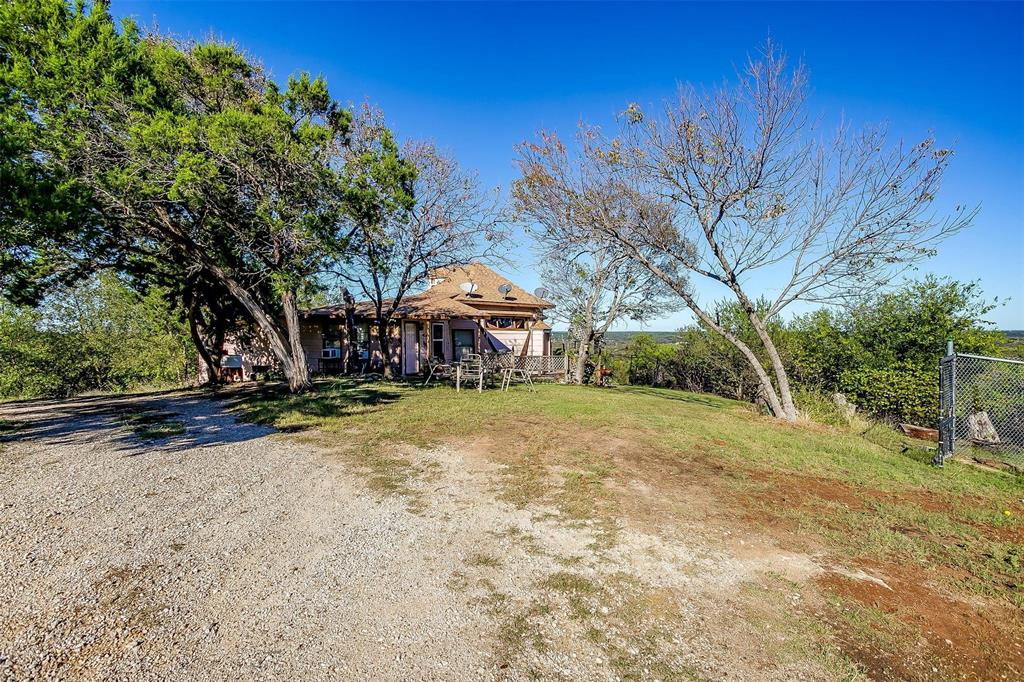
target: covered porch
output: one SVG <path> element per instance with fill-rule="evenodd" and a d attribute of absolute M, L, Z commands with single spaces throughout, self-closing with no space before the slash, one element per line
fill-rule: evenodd
<path fill-rule="evenodd" d="M 431 364 L 452 364 L 460 362 L 467 352 L 483 356 L 488 368 L 513 367 L 539 375 L 556 375 L 565 373 L 565 357 L 551 355 L 550 328 L 541 321 L 524 316 L 517 321 L 507 317 L 497 318 L 477 315 L 470 318 L 435 318 L 405 319 L 400 321 L 400 361 L 402 375 L 415 375 L 428 373 Z"/>

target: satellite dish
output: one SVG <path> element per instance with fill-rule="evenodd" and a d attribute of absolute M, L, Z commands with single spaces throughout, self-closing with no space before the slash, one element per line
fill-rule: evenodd
<path fill-rule="evenodd" d="M 498 291 L 502 294 L 502 296 L 507 298 L 513 287 L 509 283 L 504 283 L 498 287 Z"/>
<path fill-rule="evenodd" d="M 477 288 L 477 285 L 472 282 L 467 281 L 459 285 L 461 290 L 463 290 L 467 295 L 471 295 Z"/>
<path fill-rule="evenodd" d="M 534 290 L 534 295 L 539 298 L 544 299 L 548 294 L 548 290 L 542 287 L 540 287 Z"/>

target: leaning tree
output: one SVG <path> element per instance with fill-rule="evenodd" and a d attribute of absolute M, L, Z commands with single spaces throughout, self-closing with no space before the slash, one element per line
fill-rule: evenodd
<path fill-rule="evenodd" d="M 539 143 L 523 143 L 518 148 L 518 165 L 523 176 L 514 183 L 512 193 L 517 214 L 535 239 L 544 283 L 555 306 L 553 318 L 569 325 L 569 336 L 575 348 L 573 382 L 583 384 L 592 349 L 596 352 L 605 335 L 614 324 L 623 320 L 644 321 L 679 308 L 676 301 L 657 278 L 614 239 L 610 239 L 594 228 L 595 222 L 613 214 L 621 222 L 635 221 L 644 207 L 641 202 L 606 173 L 595 172 L 603 169 L 572 162 L 555 137 L 541 132 Z M 534 169 L 545 168 L 545 161 L 553 161 L 546 169 L 557 174 L 557 182 L 544 182 L 552 176 L 533 177 Z M 670 219 L 668 211 L 657 212 L 649 205 L 650 215 Z"/>
<path fill-rule="evenodd" d="M 944 213 L 936 209 L 935 198 L 953 153 L 928 137 L 915 144 L 889 143 L 884 128 L 855 130 L 845 123 L 826 139 L 820 139 L 807 114 L 807 77 L 803 65 L 791 67 L 770 42 L 758 60 L 749 60 L 737 83 L 705 92 L 686 85 L 659 115 L 649 117 L 633 104 L 623 113 L 621 133 L 611 140 L 592 129 L 580 137 L 579 160 L 596 174 L 610 177 L 649 206 L 670 206 L 672 220 L 621 220 L 611 212 L 593 223 L 594 234 L 617 242 L 679 297 L 702 324 L 735 345 L 756 374 L 772 414 L 791 421 L 798 418 L 787 371 L 765 322 L 797 302 L 835 305 L 886 285 L 902 271 L 934 253 L 936 243 L 969 225 L 977 209 L 959 205 Z M 693 281 L 702 280 L 742 308 L 754 330 L 760 350 L 718 323 L 694 290 Z M 531 184 L 557 184 L 566 174 L 560 141 L 540 145 L 528 174 Z M 763 312 L 756 303 L 761 294 L 770 302 Z"/>

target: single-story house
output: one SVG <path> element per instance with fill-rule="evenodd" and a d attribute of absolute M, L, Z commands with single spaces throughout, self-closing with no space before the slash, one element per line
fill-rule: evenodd
<path fill-rule="evenodd" d="M 458 361 L 464 353 L 504 352 L 519 356 L 551 356 L 551 328 L 544 320 L 544 312 L 554 305 L 535 294 L 529 293 L 482 264 L 474 263 L 463 267 L 433 271 L 425 291 L 404 297 L 396 311 L 390 332 L 393 340 L 390 362 L 397 373 L 411 375 L 425 371 L 427 358 L 447 362 Z M 371 302 L 358 302 L 355 310 L 357 337 L 353 350 L 346 337 L 344 304 L 301 311 L 300 336 L 312 371 L 330 372 L 344 367 L 348 353 L 354 351 L 367 369 L 380 368 L 382 355 L 376 332 L 376 312 Z"/>
<path fill-rule="evenodd" d="M 427 371 L 427 361 L 456 362 L 466 353 L 505 353 L 522 358 L 551 358 L 551 328 L 544 320 L 544 312 L 554 306 L 544 299 L 542 289 L 530 294 L 483 264 L 473 263 L 466 266 L 433 271 L 425 291 L 404 297 L 395 313 L 389 332 L 392 338 L 390 363 L 395 374 L 412 375 Z M 370 301 L 356 303 L 355 316 L 357 337 L 352 345 L 347 338 L 345 305 L 332 305 L 300 311 L 300 337 L 309 368 L 315 373 L 343 371 L 350 352 L 358 353 L 357 364 L 361 371 L 379 371 L 382 366 L 382 354 L 376 331 L 376 310 Z M 225 346 L 224 366 L 236 379 L 247 379 L 266 365 L 269 355 L 261 344 L 228 342 Z M 548 373 L 555 367 L 549 359 L 541 363 Z M 558 358 L 554 365 L 564 366 L 564 359 Z"/>

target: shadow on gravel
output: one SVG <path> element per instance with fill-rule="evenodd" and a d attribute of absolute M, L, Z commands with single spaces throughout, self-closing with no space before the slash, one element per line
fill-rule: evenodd
<path fill-rule="evenodd" d="M 0 441 L 41 440 L 53 445 L 71 445 L 87 440 L 104 440 L 111 451 L 134 457 L 153 452 L 186 451 L 209 446 L 242 442 L 262 437 L 277 431 L 301 431 L 316 425 L 321 419 L 365 412 L 401 399 L 404 391 L 420 388 L 418 382 L 400 386 L 366 379 L 319 379 L 311 391 L 300 395 L 291 395 L 283 383 L 249 384 L 221 387 L 215 390 L 165 391 L 144 394 L 96 396 L 65 400 L 34 400 L 0 405 L 0 418 L 11 424 L 11 428 L 0 431 Z M 145 416 L 150 414 L 181 422 L 185 432 L 151 440 L 141 437 L 133 426 L 146 421 Z M 268 425 L 283 422 L 277 429 Z"/>
<path fill-rule="evenodd" d="M 64 401 L 46 400 L 11 403 L 0 406 L 3 418 L 19 423 L 19 428 L 1 438 L 6 441 L 43 440 L 54 445 L 72 445 L 93 438 L 106 440 L 111 450 L 130 456 L 139 456 L 151 451 L 181 451 L 215 445 L 243 442 L 264 436 L 275 431 L 270 427 L 239 421 L 227 411 L 224 403 L 205 392 L 184 393 L 164 391 L 148 394 L 90 397 Z M 185 425 L 184 433 L 154 440 L 141 439 L 131 427 L 131 417 L 147 413 L 164 413 Z"/>

